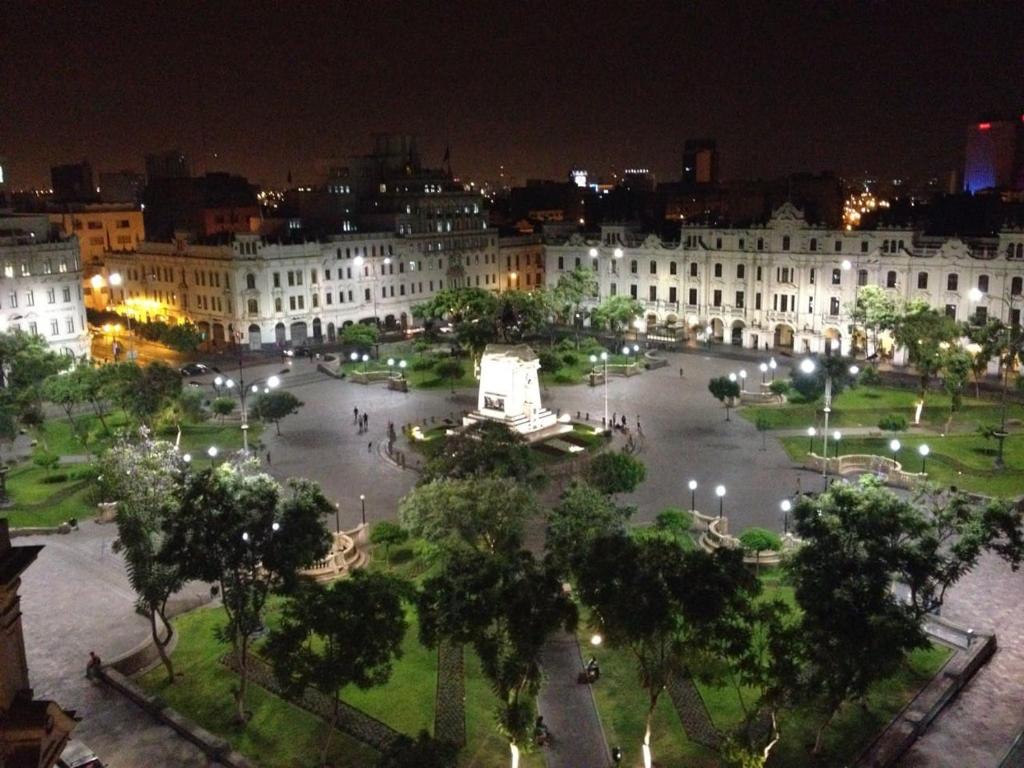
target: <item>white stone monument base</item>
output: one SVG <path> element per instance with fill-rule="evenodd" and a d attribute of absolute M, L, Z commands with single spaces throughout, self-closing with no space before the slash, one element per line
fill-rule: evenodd
<path fill-rule="evenodd" d="M 504 424 L 508 428 L 524 436 L 529 441 L 546 438 L 572 429 L 571 425 L 560 424 L 555 414 L 547 409 L 541 409 L 531 418 L 523 414 L 512 416 L 488 413 L 477 410 L 470 413 L 463 418 L 463 425 L 467 426 L 484 421 L 492 421 Z M 551 427 L 566 427 L 551 432 Z M 536 436 L 543 432 L 543 438 Z"/>

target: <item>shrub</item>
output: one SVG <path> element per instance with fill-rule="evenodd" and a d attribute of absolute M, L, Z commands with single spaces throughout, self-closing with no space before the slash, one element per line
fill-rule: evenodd
<path fill-rule="evenodd" d="M 413 344 L 413 348 L 414 352 L 419 353 L 423 353 L 430 349 L 431 344 L 427 340 L 421 339 L 417 339 Z"/>
<path fill-rule="evenodd" d="M 58 454 L 41 449 L 37 449 L 33 454 L 32 459 L 35 465 L 51 473 L 56 467 L 60 460 L 60 456 Z"/>
<path fill-rule="evenodd" d="M 562 339 L 557 343 L 555 348 L 560 352 L 572 352 L 576 351 L 576 345 L 573 339 L 567 337 Z"/>
<path fill-rule="evenodd" d="M 666 531 L 678 536 L 686 534 L 692 526 L 693 522 L 693 518 L 689 511 L 677 508 L 669 507 L 660 512 L 655 519 L 654 527 L 660 530 Z"/>
<path fill-rule="evenodd" d="M 579 360 L 578 355 L 573 352 L 566 352 L 561 355 L 561 359 L 562 363 L 566 366 L 574 366 L 578 364 Z"/>
<path fill-rule="evenodd" d="M 785 395 L 789 390 L 789 382 L 782 379 L 781 379 L 770 382 L 769 389 L 773 394 L 780 395 Z"/>
<path fill-rule="evenodd" d="M 870 365 L 864 368 L 861 372 L 859 378 L 860 383 L 867 386 L 871 386 L 878 385 L 881 381 L 881 377 L 876 366 Z"/>
<path fill-rule="evenodd" d="M 55 473 L 53 474 L 48 474 L 41 479 L 41 482 L 45 484 L 65 483 L 69 478 L 66 473 Z"/>
<path fill-rule="evenodd" d="M 589 482 L 599 490 L 608 495 L 633 491 L 644 479 L 646 474 L 646 468 L 644 464 L 630 455 L 622 452 L 607 452 L 599 455 L 593 459 L 587 471 Z"/>
<path fill-rule="evenodd" d="M 577 378 L 574 374 L 567 371 L 560 371 L 553 376 L 553 381 L 558 384 L 572 384 L 577 383 Z"/>
<path fill-rule="evenodd" d="M 894 414 L 890 414 L 882 417 L 878 423 L 878 427 L 883 430 L 897 432 L 906 431 L 908 423 L 906 418 L 902 416 Z"/>
<path fill-rule="evenodd" d="M 411 370 L 416 371 L 424 371 L 432 369 L 436 364 L 438 362 L 436 358 L 428 355 L 423 355 L 413 359 L 410 365 Z"/>
<path fill-rule="evenodd" d="M 187 388 L 182 390 L 178 397 L 178 402 L 181 408 L 181 412 L 189 421 L 196 422 L 200 422 L 205 420 L 206 414 L 202 407 L 204 399 L 203 393 L 195 388 Z"/>
<path fill-rule="evenodd" d="M 557 355 L 550 351 L 546 350 L 539 353 L 538 357 L 540 361 L 541 370 L 551 373 L 556 373 L 561 366 L 561 361 Z"/>

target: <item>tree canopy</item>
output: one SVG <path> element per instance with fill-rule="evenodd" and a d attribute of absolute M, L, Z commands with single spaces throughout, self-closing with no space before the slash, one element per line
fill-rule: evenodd
<path fill-rule="evenodd" d="M 534 455 L 523 436 L 500 423 L 491 421 L 481 421 L 453 435 L 445 436 L 441 447 L 427 462 L 420 477 L 420 485 L 438 479 L 459 479 L 492 475 L 507 477 L 522 481 L 528 478 L 535 464 Z"/>
<path fill-rule="evenodd" d="M 617 295 L 609 296 L 598 306 L 592 311 L 592 319 L 600 326 L 609 328 L 613 333 L 619 333 L 628 328 L 631 323 L 643 314 L 643 307 L 637 300 L 626 296 Z"/>
<path fill-rule="evenodd" d="M 606 494 L 625 493 L 632 492 L 646 477 L 646 467 L 642 462 L 631 455 L 622 451 L 609 451 L 600 454 L 593 458 L 587 468 L 586 474 L 588 482 L 595 488 Z"/>
<path fill-rule="evenodd" d="M 894 333 L 897 343 L 907 350 L 908 360 L 918 373 L 921 399 L 925 398 L 931 380 L 942 368 L 945 361 L 945 353 L 960 335 L 960 329 L 955 320 L 932 308 L 915 306 L 907 310 L 897 322 Z"/>
<path fill-rule="evenodd" d="M 266 421 L 274 422 L 277 434 L 280 434 L 280 421 L 288 416 L 296 413 L 303 404 L 297 397 L 287 390 L 274 390 L 260 394 L 253 406 L 251 413 L 253 417 Z"/>
<path fill-rule="evenodd" d="M 599 536 L 624 532 L 626 524 L 635 510 L 630 507 L 619 507 L 604 492 L 585 482 L 575 481 L 563 492 L 558 502 L 548 513 L 546 536 L 546 551 L 561 573 L 565 574 L 570 570 L 575 559 L 589 552 L 590 543 Z"/>
<path fill-rule="evenodd" d="M 341 342 L 345 344 L 365 348 L 370 347 L 376 343 L 379 337 L 379 330 L 376 325 L 372 325 L 364 323 L 356 323 L 343 327 L 341 334 Z"/>
<path fill-rule="evenodd" d="M 537 512 L 536 500 L 529 490 L 513 480 L 496 477 L 476 477 L 465 479 L 439 479 L 417 487 L 399 502 L 398 514 L 400 523 L 414 536 L 422 538 L 436 545 L 448 547 L 462 545 L 488 552 L 516 551 L 521 543 L 525 522 Z"/>

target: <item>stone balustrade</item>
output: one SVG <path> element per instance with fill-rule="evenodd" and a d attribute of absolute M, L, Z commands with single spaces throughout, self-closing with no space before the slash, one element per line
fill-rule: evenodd
<path fill-rule="evenodd" d="M 739 538 L 728 533 L 728 518 L 705 515 L 695 510 L 691 510 L 695 525 L 701 532 L 697 543 L 706 551 L 713 552 L 722 548 L 736 549 L 742 546 Z M 767 550 L 760 552 L 744 552 L 744 562 L 749 565 L 759 565 L 768 566 L 779 565 L 786 554 L 800 545 L 801 541 L 788 532 L 782 538 L 782 549 L 778 551 L 774 550 Z"/>
<path fill-rule="evenodd" d="M 345 576 L 350 572 L 364 565 L 366 558 L 364 549 L 361 545 L 365 544 L 365 526 L 361 524 L 354 529 L 347 531 L 334 533 L 331 550 L 326 556 L 301 573 L 318 582 L 331 581 Z"/>
<path fill-rule="evenodd" d="M 870 454 L 852 454 L 824 459 L 820 456 L 812 452 L 804 458 L 803 466 L 818 472 L 822 472 L 823 464 L 827 462 L 827 472 L 839 475 L 851 473 L 873 474 L 882 477 L 888 485 L 909 489 L 915 487 L 928 478 L 927 473 L 906 472 L 899 461 L 887 457 Z"/>

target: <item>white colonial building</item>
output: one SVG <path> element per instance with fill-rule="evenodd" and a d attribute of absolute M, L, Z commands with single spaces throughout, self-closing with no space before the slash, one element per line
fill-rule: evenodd
<path fill-rule="evenodd" d="M 63 236 L 45 215 L 0 214 L 0 331 L 20 330 L 43 337 L 53 350 L 77 358 L 88 355 L 90 350 L 82 292 L 82 275 L 77 238 Z"/>
<path fill-rule="evenodd" d="M 516 264 L 534 286 L 543 284 L 543 245 L 538 241 L 515 238 L 500 246 L 497 232 L 481 233 L 473 245 L 463 241 L 455 254 L 435 240 L 394 233 L 354 233 L 337 235 L 321 241 L 278 244 L 255 235 L 238 234 L 224 245 L 199 245 L 180 234 L 173 243 L 143 242 L 135 252 L 106 254 L 106 280 L 111 283 L 111 308 L 141 320 L 192 321 L 215 343 L 239 342 L 253 349 L 334 342 L 342 326 L 375 320 L 386 328 L 404 328 L 413 324 L 412 307 L 444 288 L 462 285 L 497 291 L 510 281 L 508 265 Z"/>
<path fill-rule="evenodd" d="M 765 226 L 745 229 L 683 226 L 679 243 L 666 243 L 655 235 L 641 236 L 624 226 L 604 226 L 598 240 L 590 241 L 579 235 L 546 246 L 546 283 L 553 287 L 560 275 L 582 265 L 597 271 L 599 289 L 594 304 L 611 295 L 635 297 L 644 308 L 640 330 L 683 328 L 686 337 L 704 339 L 710 327 L 713 340 L 750 348 L 799 352 L 851 351 L 854 330 L 850 315 L 858 290 L 865 285 L 879 285 L 904 300 L 921 299 L 961 321 L 980 311 L 1020 326 L 1024 295 L 1024 230 L 1008 230 L 992 237 L 968 239 L 932 237 L 907 229 L 851 231 L 829 229 L 809 224 L 794 205 L 782 205 Z"/>

